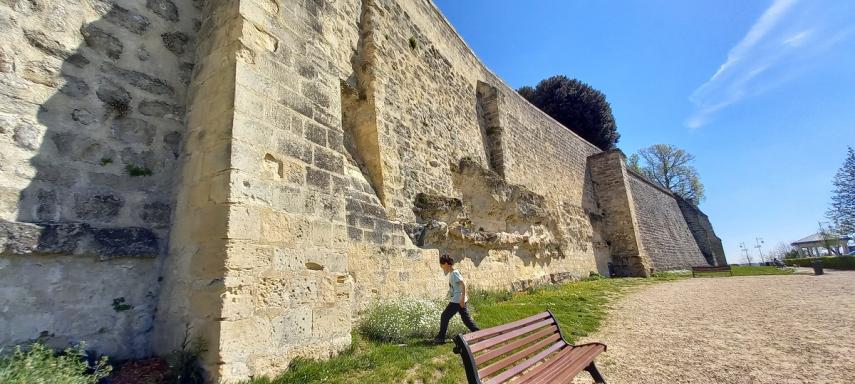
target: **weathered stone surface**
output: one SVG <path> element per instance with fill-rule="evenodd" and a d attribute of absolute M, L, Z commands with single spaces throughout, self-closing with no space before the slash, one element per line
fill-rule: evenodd
<path fill-rule="evenodd" d="M 330 175 L 327 173 L 307 166 L 306 173 L 306 178 L 307 184 L 316 188 L 324 190 L 328 190 L 330 185 Z"/>
<path fill-rule="evenodd" d="M 189 41 L 189 37 L 185 34 L 181 32 L 171 32 L 169 33 L 165 33 L 161 35 L 164 44 L 167 49 L 177 55 L 180 55 L 184 53 L 187 47 Z"/>
<path fill-rule="evenodd" d="M 90 62 L 84 55 L 79 53 L 76 53 L 71 55 L 66 58 L 66 62 L 75 66 L 79 68 L 83 68 L 89 64 Z"/>
<path fill-rule="evenodd" d="M 83 125 L 89 125 L 95 122 L 96 120 L 95 116 L 87 109 L 74 109 L 72 112 L 72 119 L 78 122 Z"/>
<path fill-rule="evenodd" d="M 180 76 L 181 80 L 185 85 L 189 85 L 191 81 L 192 77 L 193 70 L 196 64 L 193 63 L 182 63 L 180 66 Z"/>
<path fill-rule="evenodd" d="M 0 134 L 4 134 L 4 133 L 13 131 L 16 124 L 16 119 L 14 115 L 0 113 Z"/>
<path fill-rule="evenodd" d="M 65 58 L 70 55 L 67 49 L 60 43 L 56 40 L 49 37 L 42 31 L 29 29 L 23 29 L 24 36 L 29 44 L 47 54 L 59 58 Z"/>
<path fill-rule="evenodd" d="M 7 52 L 4 48 L 0 47 L 0 73 L 10 73 L 14 71 L 15 67 L 15 63 L 14 56 L 10 53 Z"/>
<path fill-rule="evenodd" d="M 163 140 L 165 145 L 171 153 L 176 160 L 179 157 L 180 153 L 181 138 L 182 136 L 180 132 L 172 132 L 164 135 Z"/>
<path fill-rule="evenodd" d="M 57 87 L 59 84 L 59 74 L 56 68 L 44 62 L 38 61 L 31 61 L 24 64 L 21 77 L 31 82 L 47 86 L 48 87 Z"/>
<path fill-rule="evenodd" d="M 105 63 L 102 67 L 105 73 L 113 75 L 137 88 L 158 95 L 174 95 L 174 88 L 162 80 L 138 71 L 126 70 L 109 63 Z"/>
<path fill-rule="evenodd" d="M 675 195 L 676 200 L 689 228 L 708 264 L 718 266 L 727 265 L 727 261 L 720 238 L 716 235 L 707 215 L 702 212 L 698 207 L 690 202 Z"/>
<path fill-rule="evenodd" d="M 25 254 L 32 253 L 38 246 L 41 228 L 35 224 L 15 223 L 0 219 L 0 254 Z"/>
<path fill-rule="evenodd" d="M 139 47 L 137 51 L 137 58 L 141 61 L 146 61 L 150 59 L 151 55 L 145 47 Z"/>
<path fill-rule="evenodd" d="M 115 218 L 124 204 L 124 200 L 120 197 L 110 193 L 98 192 L 94 193 L 79 193 L 74 195 L 74 204 L 73 209 L 77 217 L 82 220 L 86 220 L 109 221 Z"/>
<path fill-rule="evenodd" d="M 114 120 L 112 126 L 112 133 L 115 138 L 125 143 L 134 144 L 151 145 L 153 141 L 156 131 L 156 127 L 146 121 L 141 119 L 125 117 L 126 118 L 119 118 Z"/>
<path fill-rule="evenodd" d="M 156 14 L 162 17 L 167 20 L 174 22 L 179 21 L 179 16 L 178 9 L 172 1 L 168 0 L 147 0 L 146 3 L 147 8 L 151 10 Z"/>
<path fill-rule="evenodd" d="M 164 226 L 169 224 L 171 211 L 169 204 L 157 201 L 158 202 L 153 202 L 144 204 L 140 216 L 144 222 L 158 226 Z"/>
<path fill-rule="evenodd" d="M 159 158 L 152 150 L 139 151 L 132 148 L 126 148 L 120 151 L 120 158 L 123 164 L 129 165 L 152 171 L 156 169 L 159 162 Z"/>
<path fill-rule="evenodd" d="M 119 228 L 98 228 L 85 223 L 76 222 L 64 223 L 31 223 L 11 222 L 0 218 L 0 255 L 20 256 L 33 254 L 38 255 L 79 255 L 84 256 L 97 255 L 101 260 L 119 257 L 156 257 L 160 252 L 157 236 L 149 230 L 135 227 Z"/>
<path fill-rule="evenodd" d="M 150 230 L 143 228 L 92 228 L 92 235 L 97 249 L 96 254 L 102 259 L 107 259 L 119 257 L 149 257 L 156 256 L 160 251 L 157 236 Z"/>
<path fill-rule="evenodd" d="M 122 27 L 138 35 L 144 34 L 148 28 L 150 24 L 149 20 L 144 16 L 135 12 L 114 4 L 111 10 L 104 16 L 105 20 Z"/>
<path fill-rule="evenodd" d="M 61 92 L 71 97 L 80 97 L 88 95 L 90 89 L 87 83 L 83 79 L 68 75 L 62 75 L 65 83 L 59 90 Z"/>
<path fill-rule="evenodd" d="M 630 176 L 630 186 L 638 217 L 638 226 L 643 244 L 653 263 L 652 267 L 663 270 L 689 269 L 694 266 L 704 266 L 708 265 L 686 222 L 675 198 L 665 190 L 640 176 L 633 173 Z"/>
<path fill-rule="evenodd" d="M 100 79 L 98 88 L 96 90 L 96 96 L 107 105 L 114 108 L 117 106 L 125 106 L 125 108 L 129 108 L 132 97 L 130 93 L 115 82 L 107 79 Z"/>
<path fill-rule="evenodd" d="M 337 153 L 332 151 L 318 148 L 314 152 L 314 156 L 313 163 L 318 167 L 334 173 L 343 173 L 343 158 Z"/>
<path fill-rule="evenodd" d="M 51 162 L 39 159 L 37 161 L 34 157 L 33 163 L 39 170 L 33 178 L 35 180 L 42 181 L 57 187 L 69 187 L 75 184 L 79 179 L 79 170 L 72 168 L 63 168 L 54 166 Z"/>
<path fill-rule="evenodd" d="M 68 132 L 59 132 L 57 133 L 51 133 L 50 138 L 56 148 L 59 155 L 68 157 L 73 154 L 74 150 L 76 149 L 75 142 L 78 136 L 76 134 Z"/>
<path fill-rule="evenodd" d="M 188 101 L 190 78 L 196 56 L 191 45 L 197 38 L 194 20 L 214 19 L 239 24 L 237 19 L 217 17 L 214 11 L 203 14 L 191 4 L 151 1 L 167 11 L 156 13 L 146 7 L 146 2 L 99 1 L 0 0 L 0 91 L 0 217 L 8 221 L 20 240 L 12 247 L 7 234 L 0 235 L 0 316 L 0 329 L 0 349 L 36 338 L 42 330 L 57 335 L 48 340 L 54 347 L 85 339 L 90 348 L 124 360 L 152 355 L 151 337 L 159 287 L 160 262 L 138 259 L 166 254 L 167 237 L 172 231 L 170 211 L 178 196 L 179 174 L 184 164 L 176 160 L 186 128 L 182 108 Z M 180 33 L 187 38 L 180 58 L 166 52 L 161 35 Z M 227 149 L 207 147 L 205 167 L 214 163 L 228 170 Z M 230 91 L 222 87 L 223 79 L 216 77 L 206 84 L 218 86 L 200 91 L 225 101 Z M 214 122 L 230 107 L 221 102 L 198 107 Z M 123 296 L 132 309 L 116 313 L 110 303 Z M 138 166 L 134 174 L 153 172 L 152 177 L 131 177 L 128 165 Z M 167 108 L 152 112 L 143 102 L 163 103 Z M 214 197 L 222 201 L 228 193 L 220 189 Z M 180 51 L 182 42 L 180 37 L 172 47 Z M 222 55 L 213 61 L 226 63 L 228 58 Z M 222 223 L 226 219 L 209 219 L 207 223 Z M 219 135 L 205 128 L 210 135 L 204 142 Z M 206 37 L 219 33 L 208 27 Z M 98 262 L 116 257 L 125 259 Z"/>
<path fill-rule="evenodd" d="M 87 24 L 81 27 L 80 33 L 83 35 L 87 45 L 96 51 L 101 53 L 115 60 L 120 59 L 124 47 L 120 40 L 102 29 L 92 24 Z"/>
<path fill-rule="evenodd" d="M 151 101 L 147 100 L 140 103 L 138 110 L 142 115 L 171 119 L 181 121 L 184 115 L 184 109 L 182 106 L 174 105 L 159 101 Z"/>
<path fill-rule="evenodd" d="M 37 204 L 34 219 L 38 221 L 58 221 L 60 213 L 59 210 L 60 209 L 56 191 L 39 189 L 36 194 L 36 198 Z"/>
<path fill-rule="evenodd" d="M 41 131 L 32 124 L 25 122 L 21 122 L 14 129 L 13 139 L 17 146 L 30 150 L 36 150 L 40 143 Z"/>

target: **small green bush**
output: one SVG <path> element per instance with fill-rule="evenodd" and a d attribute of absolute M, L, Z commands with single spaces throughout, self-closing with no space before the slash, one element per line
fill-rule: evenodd
<path fill-rule="evenodd" d="M 813 261 L 818 259 L 821 261 L 823 268 L 843 270 L 855 270 L 855 256 L 838 256 L 836 257 L 804 258 L 788 259 L 784 260 L 785 264 L 790 266 L 807 267 L 812 267 Z"/>
<path fill-rule="evenodd" d="M 435 337 L 439 330 L 440 316 L 447 303 L 445 302 L 411 298 L 404 298 L 394 300 L 379 302 L 370 307 L 365 313 L 359 325 L 359 330 L 366 338 L 379 341 L 401 343 L 410 339 Z M 462 322 L 459 315 L 455 315 L 450 322 L 447 334 L 449 338 L 459 333 L 466 333 L 467 329 Z M 467 307 L 472 312 L 471 303 Z"/>
<path fill-rule="evenodd" d="M 92 365 L 87 362 L 85 349 L 85 345 L 81 343 L 73 347 L 65 349 L 62 353 L 57 353 L 52 349 L 40 343 L 36 342 L 25 349 L 17 345 L 11 353 L 4 354 L 0 350 L 0 383 L 7 384 L 96 384 L 110 373 L 111 368 L 107 363 L 107 358 L 103 357 Z"/>

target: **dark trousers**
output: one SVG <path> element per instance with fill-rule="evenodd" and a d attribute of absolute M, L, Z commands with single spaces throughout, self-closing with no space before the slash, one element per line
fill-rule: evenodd
<path fill-rule="evenodd" d="M 455 314 L 459 312 L 462 320 L 469 330 L 473 332 L 480 329 L 475 324 L 470 315 L 467 308 L 461 308 L 459 303 L 449 302 L 449 303 L 441 315 L 441 320 L 439 333 L 436 337 L 436 340 L 445 340 L 449 321 Z"/>

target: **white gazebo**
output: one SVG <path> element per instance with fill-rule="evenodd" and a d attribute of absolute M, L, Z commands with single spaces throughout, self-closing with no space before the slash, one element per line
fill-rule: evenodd
<path fill-rule="evenodd" d="M 800 256 L 805 257 L 816 257 L 828 255 L 828 248 L 836 250 L 841 255 L 846 255 L 848 252 L 848 242 L 851 238 L 847 236 L 835 236 L 825 237 L 819 232 L 791 243 L 798 251 Z"/>

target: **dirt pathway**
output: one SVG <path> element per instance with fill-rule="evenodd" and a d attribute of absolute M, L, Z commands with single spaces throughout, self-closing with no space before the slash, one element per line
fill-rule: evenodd
<path fill-rule="evenodd" d="M 601 331 L 585 340 L 605 342 L 610 349 L 597 360 L 605 377 L 612 383 L 855 383 L 855 272 L 830 271 L 824 276 L 793 275 L 687 279 L 671 283 L 657 284 L 629 295 L 618 301 Z M 577 382 L 591 382 L 580 375 Z"/>

